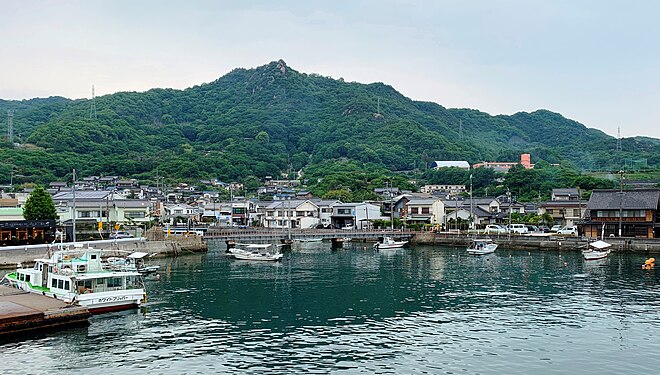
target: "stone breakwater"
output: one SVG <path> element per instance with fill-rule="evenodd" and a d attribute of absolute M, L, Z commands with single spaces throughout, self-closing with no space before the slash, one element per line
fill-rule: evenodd
<path fill-rule="evenodd" d="M 91 247 L 108 251 L 108 256 L 119 255 L 125 255 L 129 252 L 139 251 L 144 252 L 158 256 L 174 256 L 188 252 L 204 252 L 208 250 L 208 245 L 203 241 L 201 236 L 173 236 L 158 240 L 148 240 L 144 238 L 137 238 L 110 240 L 92 241 L 81 241 L 76 243 L 76 246 Z M 58 250 L 59 247 L 69 248 L 74 249 L 74 243 L 64 243 L 62 244 L 46 244 L 4 247 L 0 248 L 0 268 L 9 269 L 16 268 L 16 265 L 20 263 L 24 265 L 33 263 L 34 259 L 47 257 L 48 252 Z M 112 251 L 116 251 L 115 255 Z"/>
<path fill-rule="evenodd" d="M 517 250 L 549 250 L 572 251 L 580 251 L 588 247 L 589 239 L 580 237 L 538 236 L 517 236 L 477 236 L 481 238 L 489 237 L 498 243 L 501 248 L 507 248 Z M 442 233 L 422 232 L 416 233 L 412 240 L 413 244 L 463 247 L 469 245 L 473 237 L 462 234 L 452 234 Z M 660 253 L 660 239 L 636 238 L 606 238 L 605 241 L 612 244 L 613 251 L 621 251 L 645 253 Z"/>

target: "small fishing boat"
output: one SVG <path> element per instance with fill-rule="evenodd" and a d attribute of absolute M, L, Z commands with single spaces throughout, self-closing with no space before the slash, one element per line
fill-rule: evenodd
<path fill-rule="evenodd" d="M 309 243 L 322 242 L 322 238 L 302 238 L 296 241 L 303 243 Z"/>
<path fill-rule="evenodd" d="M 600 259 L 607 258 L 611 252 L 610 247 L 613 245 L 601 240 L 589 243 L 588 249 L 582 253 L 585 260 L 596 260 Z"/>
<path fill-rule="evenodd" d="M 283 256 L 276 245 L 270 244 L 236 244 L 236 247 L 229 249 L 228 251 L 233 258 L 242 260 L 263 261 L 279 261 Z"/>
<path fill-rule="evenodd" d="M 102 251 L 97 249 L 83 249 L 63 250 L 55 251 L 49 259 L 36 259 L 34 268 L 24 268 L 20 267 L 14 272 L 5 275 L 2 282 L 10 286 L 33 293 L 59 299 L 67 303 L 80 305 L 87 308 L 93 314 L 134 308 L 140 306 L 146 299 L 146 294 L 140 273 L 136 271 L 119 271 L 106 269 L 101 261 Z"/>
<path fill-rule="evenodd" d="M 106 261 L 109 269 L 119 271 L 129 271 L 138 272 L 141 274 L 146 275 L 154 273 L 160 269 L 160 265 L 147 265 L 144 260 L 148 253 L 142 252 L 133 252 L 125 257 L 108 257 Z"/>
<path fill-rule="evenodd" d="M 491 239 L 474 239 L 467 249 L 466 252 L 471 255 L 484 255 L 492 253 L 498 248 L 498 244 L 494 243 Z"/>
<path fill-rule="evenodd" d="M 384 237 L 382 241 L 380 242 L 375 243 L 373 247 L 377 250 L 390 249 L 401 248 L 405 246 L 408 242 L 409 241 L 395 241 L 393 238 L 389 237 Z"/>

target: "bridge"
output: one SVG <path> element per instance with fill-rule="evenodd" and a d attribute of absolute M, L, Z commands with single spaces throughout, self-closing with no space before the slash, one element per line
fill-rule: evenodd
<path fill-rule="evenodd" d="M 288 230 L 284 229 L 252 228 L 241 229 L 231 228 L 210 227 L 204 235 L 203 239 L 245 242 L 254 242 L 258 243 L 279 241 L 282 242 L 301 240 L 317 240 L 317 239 L 337 241 L 344 238 L 371 240 L 377 241 L 380 238 L 387 236 L 395 238 L 399 238 L 410 239 L 416 234 L 412 231 L 390 230 L 352 230 L 330 229 L 294 229 Z"/>

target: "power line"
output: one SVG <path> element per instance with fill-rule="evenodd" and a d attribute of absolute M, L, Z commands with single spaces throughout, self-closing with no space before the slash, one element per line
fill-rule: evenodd
<path fill-rule="evenodd" d="M 13 123 L 14 111 L 10 109 L 7 111 L 8 121 L 8 126 L 7 141 L 11 144 L 13 144 Z"/>

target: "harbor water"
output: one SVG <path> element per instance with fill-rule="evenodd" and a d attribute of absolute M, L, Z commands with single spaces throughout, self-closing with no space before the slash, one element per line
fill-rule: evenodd
<path fill-rule="evenodd" d="M 615 374 L 652 373 L 657 371 L 660 355 L 660 284 L 657 270 L 641 270 L 645 257 L 639 254 L 613 254 L 606 260 L 585 262 L 579 252 L 497 250 L 495 254 L 468 257 L 464 249 L 440 247 L 415 247 L 403 249 L 375 251 L 367 244 L 355 243 L 336 251 L 327 242 L 295 244 L 280 263 L 240 261 L 226 257 L 223 243 L 211 243 L 208 253 L 156 260 L 161 266 L 160 278 L 147 281 L 149 300 L 144 309 L 93 316 L 90 326 L 0 341 L 0 374 L 107 374 L 314 373 L 471 374 Z"/>

